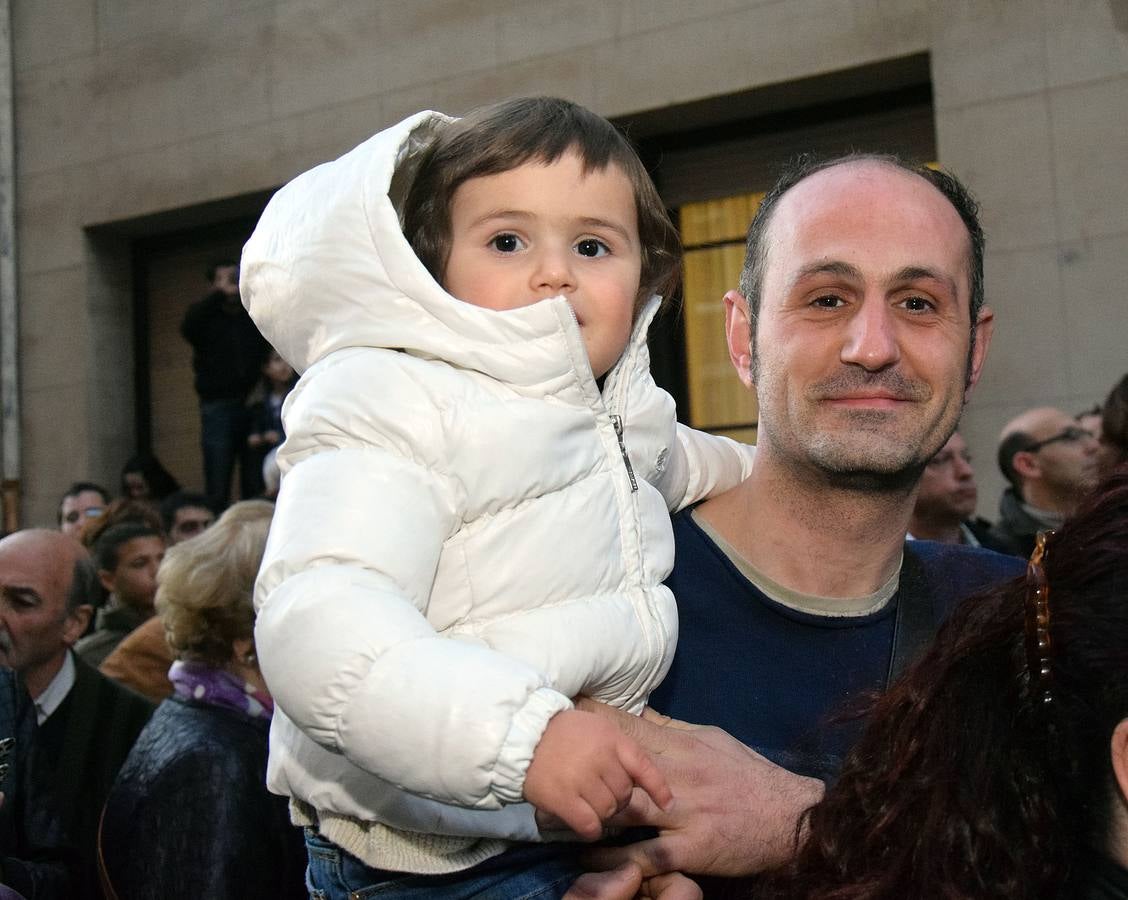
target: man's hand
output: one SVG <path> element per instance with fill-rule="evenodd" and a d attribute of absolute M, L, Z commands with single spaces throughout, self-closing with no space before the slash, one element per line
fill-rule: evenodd
<path fill-rule="evenodd" d="M 610 721 L 587 712 L 566 709 L 552 717 L 535 750 L 524 784 L 524 798 L 539 810 L 560 820 L 583 839 L 596 840 L 603 834 L 603 823 L 631 803 L 633 788 L 638 785 L 647 802 L 656 808 L 668 808 L 672 798 L 664 777 L 643 749 Z"/>
<path fill-rule="evenodd" d="M 635 717 L 583 698 L 577 707 L 610 720 L 648 751 L 666 778 L 676 800 L 664 811 L 640 791 L 635 791 L 629 805 L 609 823 L 618 826 L 656 826 L 659 837 L 623 847 L 594 848 L 585 857 L 592 869 L 611 870 L 631 861 L 638 865 L 644 878 L 678 871 L 732 877 L 752 874 L 786 861 L 795 851 L 796 829 L 801 813 L 820 799 L 824 788 L 820 781 L 796 775 L 768 761 L 718 728 L 687 725 L 649 711 L 642 717 Z M 620 895 L 608 893 L 593 896 L 612 898 Z"/>

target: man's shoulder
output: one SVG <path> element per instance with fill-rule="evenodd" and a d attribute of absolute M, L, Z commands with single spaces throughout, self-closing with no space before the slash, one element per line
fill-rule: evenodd
<path fill-rule="evenodd" d="M 1023 574 L 1026 564 L 1021 558 L 1004 554 L 985 548 L 921 540 L 905 542 L 905 552 L 915 557 L 921 564 L 926 582 L 936 597 L 947 605 L 962 600 L 971 595 Z"/>
<path fill-rule="evenodd" d="M 118 706 L 125 710 L 134 711 L 139 715 L 143 713 L 146 720 L 152 713 L 155 706 L 149 699 L 107 676 L 76 655 L 76 690 L 81 685 L 84 692 L 88 692 L 101 704 Z"/>
<path fill-rule="evenodd" d="M 120 743 L 127 751 L 152 715 L 154 707 L 149 700 L 103 675 L 75 654 L 75 683 L 57 714 L 64 714 L 66 721 L 62 722 L 70 740 L 82 741 L 83 733 L 107 750 L 110 743 Z M 57 717 L 53 714 L 48 721 Z"/>

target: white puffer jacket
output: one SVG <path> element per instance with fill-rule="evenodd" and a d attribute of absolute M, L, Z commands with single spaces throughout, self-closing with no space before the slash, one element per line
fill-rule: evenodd
<path fill-rule="evenodd" d="M 476 814 L 520 802 L 526 769 L 548 720 L 581 693 L 637 713 L 668 668 L 676 637 L 675 601 L 662 583 L 672 566 L 673 546 L 668 512 L 739 481 L 750 471 L 752 448 L 676 426 L 672 399 L 654 385 L 644 335 L 657 303 L 653 300 L 600 395 L 574 315 L 562 297 L 504 313 L 483 309 L 450 297 L 418 261 L 401 232 L 395 203 L 414 155 L 447 118 L 423 112 L 375 136 L 338 160 L 308 171 L 276 194 L 243 252 L 241 290 L 247 308 L 264 335 L 303 376 L 286 402 L 281 492 L 256 590 L 258 654 L 277 707 L 271 739 L 270 786 L 324 812 L 426 832 L 536 837 L 530 818 Z"/>

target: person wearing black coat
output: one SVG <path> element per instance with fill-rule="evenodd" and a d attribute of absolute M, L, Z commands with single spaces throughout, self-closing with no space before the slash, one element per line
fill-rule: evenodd
<path fill-rule="evenodd" d="M 28 900 L 49 900 L 69 898 L 76 858 L 64 832 L 57 806 L 48 786 L 36 777 L 36 717 L 30 697 L 14 671 L 0 666 L 0 791 L 4 792 L 0 806 L 0 884 L 13 890 Z"/>

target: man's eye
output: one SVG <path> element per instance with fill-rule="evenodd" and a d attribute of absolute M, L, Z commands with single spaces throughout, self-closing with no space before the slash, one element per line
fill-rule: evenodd
<path fill-rule="evenodd" d="M 610 251 L 609 247 L 603 242 L 597 239 L 590 238 L 579 241 L 576 246 L 576 250 L 579 255 L 587 257 L 599 257 L 607 255 Z"/>
<path fill-rule="evenodd" d="M 832 294 L 830 295 L 824 295 L 816 298 L 812 301 L 812 305 L 816 307 L 829 309 L 838 308 L 844 304 L 844 302 L 841 297 Z"/>
<path fill-rule="evenodd" d="M 517 236 L 510 233 L 504 233 L 494 236 L 489 243 L 494 249 L 503 253 L 511 253 L 524 248 L 524 242 Z"/>
<path fill-rule="evenodd" d="M 912 296 L 904 299 L 901 303 L 905 309 L 912 312 L 925 312 L 934 308 L 934 304 L 926 298 L 918 296 Z"/>

